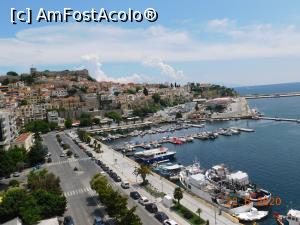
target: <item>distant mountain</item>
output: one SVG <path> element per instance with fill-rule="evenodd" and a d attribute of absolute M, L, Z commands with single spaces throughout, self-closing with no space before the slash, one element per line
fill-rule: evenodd
<path fill-rule="evenodd" d="M 296 82 L 294 83 L 284 83 L 280 84 L 262 85 L 254 86 L 236 87 L 234 88 L 238 93 L 242 95 L 253 94 L 266 94 L 279 93 L 296 92 L 300 92 L 300 82 Z"/>

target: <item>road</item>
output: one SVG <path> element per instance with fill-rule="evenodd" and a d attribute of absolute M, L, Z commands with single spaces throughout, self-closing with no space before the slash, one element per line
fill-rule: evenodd
<path fill-rule="evenodd" d="M 61 178 L 61 185 L 68 202 L 68 208 L 65 215 L 72 215 L 76 225 L 86 225 L 93 224 L 93 220 L 95 216 L 100 216 L 102 217 L 106 215 L 104 208 L 97 199 L 97 195 L 90 187 L 89 182 L 94 175 L 102 170 L 97 166 L 94 161 L 90 160 L 86 155 L 72 140 L 62 133 L 60 133 L 62 141 L 70 145 L 70 148 L 73 152 L 78 154 L 79 158 L 77 159 L 66 159 L 60 157 L 62 150 L 57 141 L 55 135 L 57 134 L 52 132 L 44 135 L 44 142 L 48 147 L 49 152 L 52 154 L 52 163 L 46 164 L 47 169 Z M 140 217 L 144 225 L 150 224 L 157 225 L 159 224 L 145 209 L 138 205 L 136 212 Z M 109 179 L 112 185 L 123 193 L 128 194 L 128 190 L 125 191 Z M 130 197 L 128 200 L 128 206 L 131 207 L 137 205 Z M 79 168 L 78 172 L 74 172 L 74 167 Z"/>

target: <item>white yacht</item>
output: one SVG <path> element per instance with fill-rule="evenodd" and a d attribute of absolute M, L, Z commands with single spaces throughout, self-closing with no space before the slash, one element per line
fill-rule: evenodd
<path fill-rule="evenodd" d="M 242 221 L 249 222 L 260 220 L 268 216 L 268 211 L 259 211 L 255 208 L 253 206 L 249 212 L 236 213 L 238 214 L 234 215 L 240 220 Z"/>
<path fill-rule="evenodd" d="M 300 225 L 300 211 L 298 210 L 290 209 L 292 210 L 289 210 L 286 216 L 279 215 L 278 213 L 274 214 L 274 216 L 276 220 L 279 225 L 286 225 L 284 224 L 293 225 Z"/>

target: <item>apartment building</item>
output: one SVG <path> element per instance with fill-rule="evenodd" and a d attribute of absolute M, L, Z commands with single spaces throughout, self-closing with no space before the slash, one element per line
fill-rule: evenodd
<path fill-rule="evenodd" d="M 6 150 L 10 148 L 11 144 L 15 138 L 18 134 L 18 132 L 16 124 L 16 120 L 14 115 L 12 112 L 4 110 L 1 110 L 0 113 L 0 148 Z"/>

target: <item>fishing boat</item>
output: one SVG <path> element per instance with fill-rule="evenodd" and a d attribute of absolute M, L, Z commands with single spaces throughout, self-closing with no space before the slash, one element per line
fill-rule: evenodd
<path fill-rule="evenodd" d="M 134 155 L 138 161 L 141 161 L 142 163 L 151 164 L 162 161 L 166 160 L 170 160 L 174 159 L 176 152 L 172 151 L 169 151 L 168 148 L 164 147 L 159 148 L 141 151 L 134 154 Z"/>
<path fill-rule="evenodd" d="M 177 164 L 167 163 L 168 164 L 164 164 L 160 165 L 153 170 L 162 176 L 163 176 L 173 181 L 179 180 L 179 174 L 182 169 L 183 168 L 184 168 L 181 164 Z"/>
<path fill-rule="evenodd" d="M 240 220 L 242 221 L 249 222 L 260 220 L 268 216 L 268 211 L 260 211 L 254 207 L 252 207 L 249 212 L 236 213 L 235 216 L 236 217 Z"/>

